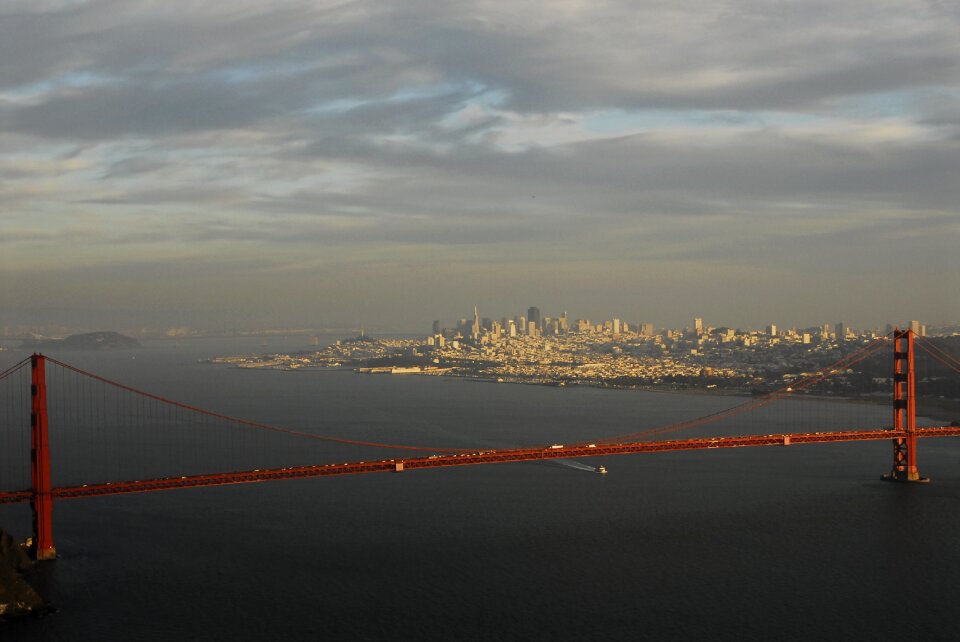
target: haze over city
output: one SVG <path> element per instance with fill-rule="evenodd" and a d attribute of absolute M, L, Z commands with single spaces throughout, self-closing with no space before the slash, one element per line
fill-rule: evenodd
<path fill-rule="evenodd" d="M 704 315 L 716 326 L 810 325 L 841 321 L 864 328 L 912 318 L 934 323 L 960 320 L 958 259 L 960 136 L 960 47 L 957 5 L 937 2 L 808 2 L 787 6 L 748 1 L 719 3 L 539 2 L 441 4 L 426 2 L 167 2 L 38 0 L 3 2 L 0 22 L 0 323 L 116 328 L 183 326 L 210 328 L 357 326 L 426 331 L 433 319 L 458 320 L 474 307 L 512 316 L 535 304 L 545 311 L 599 319 L 615 315 L 672 327 Z"/>

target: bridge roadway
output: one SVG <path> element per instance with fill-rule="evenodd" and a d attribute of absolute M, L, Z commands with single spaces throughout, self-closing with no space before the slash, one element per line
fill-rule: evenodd
<path fill-rule="evenodd" d="M 541 460 L 721 448 L 753 447 L 882 440 L 905 438 L 906 432 L 895 432 L 889 429 L 877 430 L 759 435 L 634 442 L 615 444 L 595 443 L 545 447 L 479 451 L 474 453 L 441 454 L 422 457 L 256 470 L 60 487 L 53 488 L 51 494 L 55 500 L 210 486 L 353 474 L 406 471 L 420 469 Z M 917 438 L 960 436 L 960 426 L 917 428 Z M 0 492 L 0 504 L 30 502 L 32 490 L 10 492 Z"/>

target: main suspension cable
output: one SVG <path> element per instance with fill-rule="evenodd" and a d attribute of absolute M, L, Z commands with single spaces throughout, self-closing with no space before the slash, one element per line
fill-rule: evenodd
<path fill-rule="evenodd" d="M 343 444 L 388 449 L 392 449 L 427 452 L 473 452 L 477 449 L 418 446 L 382 443 L 330 436 L 321 435 L 281 427 L 240 418 L 214 411 L 207 410 L 188 404 L 169 399 L 165 397 L 134 388 L 81 369 L 52 358 L 47 357 L 48 361 L 68 370 L 144 398 L 153 400 L 206 416 L 248 427 L 310 439 Z"/>

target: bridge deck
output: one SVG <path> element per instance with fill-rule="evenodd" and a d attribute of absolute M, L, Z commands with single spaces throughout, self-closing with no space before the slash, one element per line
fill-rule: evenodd
<path fill-rule="evenodd" d="M 445 467 L 556 459 L 722 448 L 753 447 L 897 439 L 906 437 L 906 433 L 883 430 L 758 435 L 635 442 L 616 444 L 581 444 L 562 446 L 479 451 L 474 453 L 447 454 L 413 458 L 352 462 L 311 466 L 218 473 L 146 480 L 138 480 L 53 488 L 50 495 L 57 500 L 109 495 L 291 479 Z M 960 436 L 960 426 L 917 428 L 917 438 Z M 0 504 L 28 502 L 33 494 L 31 490 L 0 493 Z"/>

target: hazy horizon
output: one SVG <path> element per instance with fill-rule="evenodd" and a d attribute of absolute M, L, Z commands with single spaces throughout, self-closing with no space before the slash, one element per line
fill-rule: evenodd
<path fill-rule="evenodd" d="M 105 332 L 115 332 L 126 335 L 157 338 L 175 338 L 241 335 L 334 335 L 338 336 L 360 334 L 398 336 L 430 336 L 432 321 L 420 327 L 391 326 L 378 323 L 358 323 L 339 326 L 326 324 L 239 326 L 178 326 L 146 325 L 136 326 L 43 324 L 29 325 L 0 325 L 0 338 L 17 339 L 29 334 L 47 338 L 60 338 L 74 334 Z M 806 330 L 828 325 L 832 331 L 838 323 L 843 323 L 847 328 L 857 332 L 884 331 L 887 325 L 903 328 L 909 327 L 912 320 L 898 319 L 863 325 L 856 325 L 839 319 L 826 319 L 821 323 L 795 323 L 778 320 L 738 325 L 701 316 L 705 328 L 730 328 L 745 332 L 764 331 L 771 323 L 781 332 L 792 330 Z M 631 332 L 635 332 L 639 323 L 653 323 L 655 331 L 693 329 L 694 318 L 661 323 L 626 318 L 615 314 L 601 315 L 569 315 L 571 324 L 582 318 L 589 320 L 595 325 L 601 325 L 616 318 L 627 324 Z M 918 320 L 924 330 L 952 332 L 960 326 L 960 322 L 953 320 Z M 438 319 L 445 330 L 455 330 L 458 321 L 471 319 L 470 315 L 447 319 Z M 523 311 L 516 314 L 490 316 L 480 315 L 499 322 L 503 318 L 514 319 L 524 315 Z M 556 318 L 556 313 L 543 312 L 543 318 Z"/>
<path fill-rule="evenodd" d="M 938 2 L 806 2 L 774 6 L 750 0 L 720 3 L 534 2 L 452 4 L 429 2 L 142 2 L 134 0 L 12 0 L 0 8 L 0 325 L 140 328 L 384 327 L 410 332 L 440 318 L 449 324 L 480 306 L 481 316 L 512 316 L 535 304 L 546 314 L 688 326 L 696 315 L 715 327 L 809 326 L 841 321 L 858 328 L 917 319 L 929 324 L 960 321 L 958 242 L 960 238 L 960 8 Z"/>

